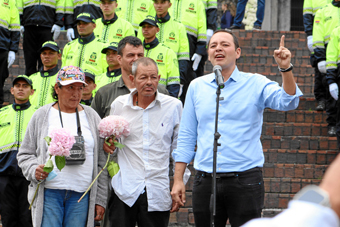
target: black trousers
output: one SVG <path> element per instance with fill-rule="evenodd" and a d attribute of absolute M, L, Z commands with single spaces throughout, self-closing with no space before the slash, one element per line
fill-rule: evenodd
<path fill-rule="evenodd" d="M 23 46 L 25 62 L 25 66 L 26 68 L 25 73 L 28 77 L 36 72 L 42 67 L 42 63 L 40 57 L 40 53 L 38 52 L 44 42 L 53 40 L 52 39 L 52 37 L 51 28 L 39 26 L 25 26 L 25 28 L 23 40 Z"/>
<path fill-rule="evenodd" d="M 0 52 L 0 108 L 1 108 L 4 101 L 4 83 L 6 79 L 9 75 L 8 66 L 8 51 L 1 49 Z"/>
<path fill-rule="evenodd" d="M 324 78 L 321 73 L 316 66 L 315 68 L 314 66 L 315 71 L 314 78 L 314 95 L 316 100 L 319 101 L 326 100 L 326 95 L 327 91 L 326 86 L 327 84 L 324 83 Z"/>
<path fill-rule="evenodd" d="M 116 194 L 112 190 L 111 198 L 109 202 L 109 218 L 111 226 L 114 227 L 118 226 L 121 227 L 135 227 L 137 222 L 138 227 L 168 227 L 170 213 L 169 211 L 159 212 L 148 212 L 147 192 L 142 193 L 132 207 L 130 207 L 120 200 Z"/>
<path fill-rule="evenodd" d="M 324 74 L 320 73 L 321 77 L 322 77 L 322 81 L 325 91 L 324 98 L 325 96 L 326 104 L 326 112 L 327 116 L 326 121 L 328 123 L 328 127 L 335 126 L 336 126 L 337 118 L 337 102 L 330 94 L 329 90 L 329 86 L 326 80 L 326 74 Z"/>
<path fill-rule="evenodd" d="M 3 227 L 15 227 L 19 226 L 32 227 L 32 222 L 31 213 L 29 209 L 29 204 L 27 198 L 28 188 L 29 182 L 24 177 L 20 177 L 8 175 L 4 176 L 0 176 L 0 198 L 2 211 L 1 212 L 1 219 Z"/>
<path fill-rule="evenodd" d="M 228 217 L 232 227 L 239 227 L 251 219 L 261 217 L 261 214 L 264 203 L 264 186 L 262 172 L 260 168 L 256 168 L 244 172 L 236 173 L 232 176 L 217 178 L 217 190 L 215 226 L 218 227 L 225 227 Z M 193 187 L 193 208 L 195 223 L 196 227 L 209 227 L 211 222 L 210 217 L 210 202 L 212 182 L 211 174 L 202 174 L 202 172 L 198 171 L 195 176 Z"/>

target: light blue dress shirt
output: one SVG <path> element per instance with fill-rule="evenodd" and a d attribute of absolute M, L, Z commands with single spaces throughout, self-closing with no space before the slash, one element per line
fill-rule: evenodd
<path fill-rule="evenodd" d="M 263 112 L 265 108 L 271 108 L 276 110 L 287 111 L 297 108 L 299 101 L 299 96 L 303 95 L 299 88 L 296 86 L 296 94 L 291 96 L 286 93 L 278 84 L 261 75 L 241 72 L 236 67 L 229 79 L 225 83 L 225 88 L 221 90 L 221 96 L 225 99 L 220 101 L 219 112 L 218 132 L 221 134 L 219 141 L 222 145 L 218 147 L 217 156 L 217 172 L 227 172 L 244 171 L 256 167 L 262 167 L 264 162 L 264 156 L 260 139 L 263 120 Z M 180 126 L 177 148 L 173 153 L 173 157 L 176 162 L 180 162 L 189 163 L 194 157 L 194 169 L 211 173 L 213 168 L 213 149 L 215 125 L 216 95 L 217 86 L 215 80 L 215 76 L 213 73 L 196 79 L 192 81 L 188 89 Z M 196 140 L 197 142 L 197 151 L 195 152 Z"/>

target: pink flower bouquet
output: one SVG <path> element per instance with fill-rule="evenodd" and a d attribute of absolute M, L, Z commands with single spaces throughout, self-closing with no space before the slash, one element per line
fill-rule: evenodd
<path fill-rule="evenodd" d="M 44 172 L 50 173 L 53 171 L 54 167 L 52 160 L 51 161 L 52 156 L 55 156 L 55 162 L 57 167 L 61 172 L 62 168 L 64 168 L 66 163 L 65 156 L 69 156 L 70 155 L 70 151 L 74 143 L 76 142 L 73 135 L 71 133 L 69 129 L 65 128 L 62 128 L 58 129 L 53 129 L 50 134 L 51 135 L 44 138 L 47 143 L 49 147 L 48 150 L 50 154 L 50 156 L 43 169 Z M 41 180 L 38 184 L 38 185 L 31 203 L 29 208 L 30 210 L 35 198 L 38 190 L 41 183 Z"/>
<path fill-rule="evenodd" d="M 53 129 L 50 134 L 51 135 L 44 138 L 48 144 L 49 146 L 48 150 L 50 154 L 50 157 L 44 167 L 44 171 L 50 173 L 53 169 L 53 163 L 51 159 L 53 155 L 54 157 L 55 155 L 55 162 L 57 167 L 61 172 L 62 168 L 64 168 L 66 163 L 65 156 L 70 156 L 70 151 L 72 147 L 75 142 L 74 136 L 71 133 L 69 129 L 65 128 L 62 128 L 58 129 Z"/>
<path fill-rule="evenodd" d="M 122 148 L 125 146 L 114 140 L 120 138 L 123 136 L 128 136 L 130 133 L 129 124 L 127 120 L 123 117 L 116 115 L 111 115 L 106 117 L 101 120 L 98 127 L 99 131 L 99 135 L 100 137 L 105 139 L 105 143 L 109 145 L 111 145 L 108 141 L 111 137 L 116 148 Z M 103 171 L 106 167 L 110 168 L 114 170 L 114 172 L 118 172 L 119 168 L 118 164 L 113 161 L 109 162 L 110 156 L 110 154 L 108 154 L 107 162 L 100 172 L 98 174 L 89 187 L 86 191 L 78 201 L 79 202 L 80 202 L 90 189 L 99 176 Z M 110 173 L 111 178 L 112 174 Z"/>

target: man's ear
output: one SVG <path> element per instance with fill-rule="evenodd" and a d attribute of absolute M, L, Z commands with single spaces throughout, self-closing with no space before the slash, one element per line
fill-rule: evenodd
<path fill-rule="evenodd" d="M 134 83 L 134 77 L 131 73 L 129 76 L 130 81 L 133 83 Z"/>
<path fill-rule="evenodd" d="M 10 91 L 13 96 L 14 94 L 14 89 L 15 88 L 11 87 Z"/>

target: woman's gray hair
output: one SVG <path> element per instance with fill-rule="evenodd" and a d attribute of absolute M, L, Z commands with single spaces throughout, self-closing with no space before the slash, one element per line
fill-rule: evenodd
<path fill-rule="evenodd" d="M 141 64 L 144 66 L 155 65 L 157 69 L 157 74 L 158 76 L 158 72 L 159 72 L 157 63 L 152 59 L 148 57 L 144 57 L 140 58 L 134 62 L 133 61 L 132 68 L 132 74 L 135 78 L 136 75 L 138 66 Z"/>

